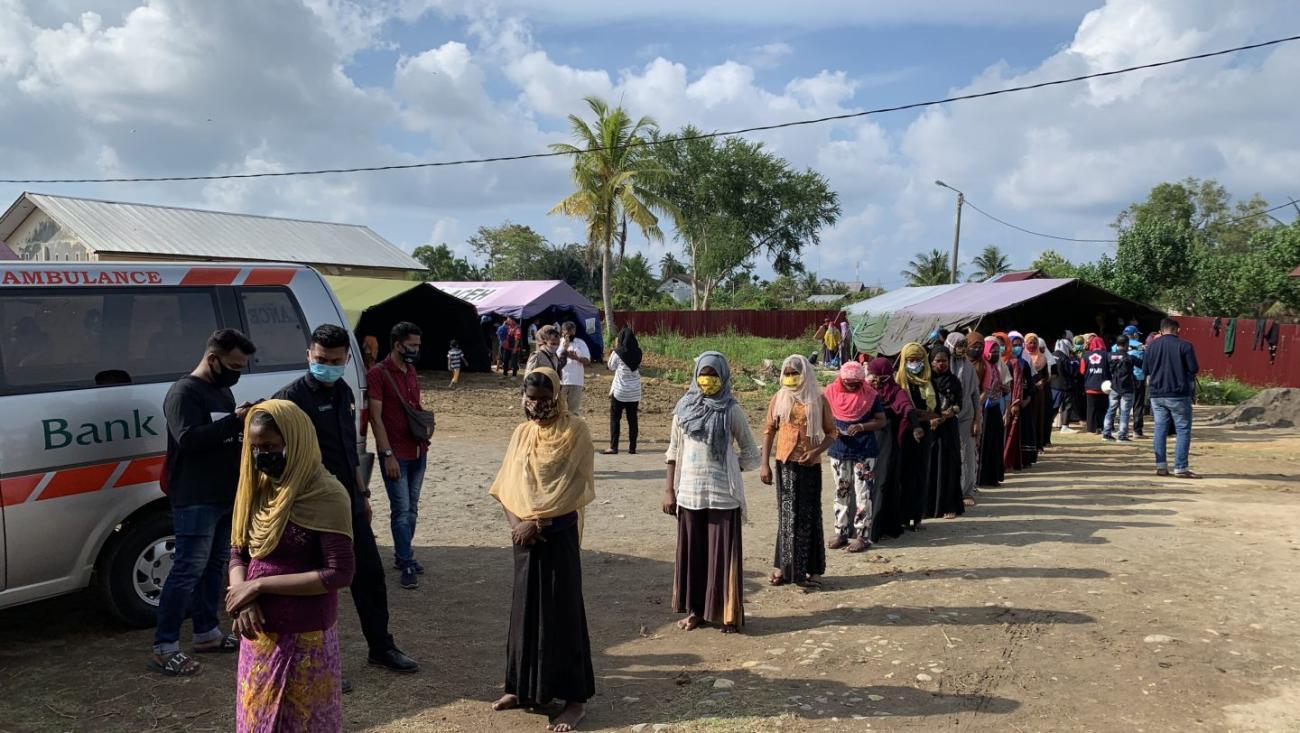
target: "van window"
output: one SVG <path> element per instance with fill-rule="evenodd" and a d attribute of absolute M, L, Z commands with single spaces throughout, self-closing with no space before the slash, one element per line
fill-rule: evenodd
<path fill-rule="evenodd" d="M 308 345 L 309 331 L 293 297 L 286 288 L 249 288 L 240 290 L 240 298 L 249 337 L 257 348 L 252 360 L 254 371 L 301 370 L 306 369 L 306 353 Z"/>
<path fill-rule="evenodd" d="M 192 369 L 202 355 L 208 336 L 219 327 L 213 290 L 207 289 L 115 289 L 96 292 L 45 289 L 0 291 L 0 393 L 54 391 L 120 384 L 172 381 Z"/>

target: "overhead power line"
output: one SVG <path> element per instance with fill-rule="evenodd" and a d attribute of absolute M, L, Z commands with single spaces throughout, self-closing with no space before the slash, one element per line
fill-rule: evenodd
<path fill-rule="evenodd" d="M 1118 239 L 1100 239 L 1074 238 L 1037 232 L 1006 221 L 983 210 L 971 202 L 968 197 L 964 197 L 963 204 L 995 222 L 1024 233 L 1036 236 L 1055 240 L 1084 243 L 1103 243 L 1112 244 L 1117 243 Z M 1206 222 L 1205 227 L 1211 224 L 1220 225 L 1230 225 L 1253 218 L 1270 214 L 1271 212 L 1294 206 L 1298 203 L 1292 199 L 1285 203 L 1257 212 L 1224 220 L 1217 220 Z"/>
<path fill-rule="evenodd" d="M 1300 40 L 1300 34 L 1211 52 L 1067 78 L 911 103 L 856 112 L 686 136 L 668 137 L 642 143 L 651 145 L 728 136 L 839 121 L 1020 92 L 1102 78 L 1242 52 Z M 178 176 L 92 178 L 50 178 L 0 179 L 0 183 L 11 184 L 124 183 L 199 181 L 286 177 L 420 169 L 538 159 L 574 155 L 575 151 L 553 151 L 513 155 L 441 161 L 340 168 L 330 168 L 287 171 Z M 595 152 L 614 148 L 610 146 L 584 149 L 576 152 Z"/>

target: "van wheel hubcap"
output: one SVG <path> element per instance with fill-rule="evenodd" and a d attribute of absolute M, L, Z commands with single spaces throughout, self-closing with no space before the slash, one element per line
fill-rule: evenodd
<path fill-rule="evenodd" d="M 175 539 L 172 535 L 159 539 L 144 548 L 138 556 L 134 566 L 133 587 L 138 597 L 147 604 L 157 607 L 165 580 L 172 567 L 175 549 Z"/>

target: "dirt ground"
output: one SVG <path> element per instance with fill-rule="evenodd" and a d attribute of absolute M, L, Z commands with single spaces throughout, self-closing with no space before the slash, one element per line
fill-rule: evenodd
<path fill-rule="evenodd" d="M 861 555 L 832 554 L 822 592 L 768 587 L 763 581 L 771 560 L 775 509 L 771 490 L 748 477 L 751 524 L 745 527 L 748 626 L 742 636 L 677 631 L 669 607 L 674 523 L 659 512 L 667 416 L 680 389 L 651 383 L 647 396 L 641 455 L 597 456 L 598 500 L 588 515 L 584 554 L 585 592 L 598 686 L 584 730 L 704 731 L 970 730 L 1009 731 L 1300 731 L 1300 600 L 1300 437 L 1293 431 L 1235 429 L 1197 425 L 1192 460 L 1202 482 L 1155 478 L 1147 446 L 1104 444 L 1084 436 L 1062 436 L 1035 468 L 982 495 L 974 511 L 878 547 L 888 563 L 869 563 Z M 486 491 L 520 410 L 514 392 L 497 376 L 473 375 L 459 391 L 432 390 L 440 418 L 422 501 L 417 552 L 429 571 L 418 590 L 403 591 L 389 575 L 393 630 L 401 647 L 424 664 L 421 674 L 402 678 L 364 665 L 365 648 L 348 598 L 340 611 L 346 673 L 357 689 L 344 699 L 347 729 L 378 731 L 541 731 L 547 720 L 525 712 L 490 713 L 486 704 L 500 693 L 510 589 L 510 556 L 505 522 Z M 166 680 L 144 672 L 150 631 L 123 631 L 85 597 L 71 597 L 0 612 L 0 731 L 212 731 L 232 728 L 234 658 L 210 659 L 203 675 L 188 681 Z M 605 377 L 589 386 L 586 410 L 598 440 L 606 436 Z M 377 534 L 387 542 L 386 512 L 377 507 Z M 822 507 L 829 526 L 831 491 L 828 482 Z"/>

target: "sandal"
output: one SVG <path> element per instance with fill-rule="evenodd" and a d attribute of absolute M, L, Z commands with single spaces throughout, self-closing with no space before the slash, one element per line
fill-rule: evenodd
<path fill-rule="evenodd" d="M 239 637 L 233 634 L 229 634 L 220 639 L 215 643 L 199 645 L 195 645 L 192 651 L 196 654 L 226 654 L 239 652 L 240 646 Z"/>
<path fill-rule="evenodd" d="M 150 671 L 170 677 L 189 677 L 198 674 L 201 670 L 201 666 L 198 661 L 180 651 L 175 651 L 163 658 L 155 654 L 150 660 L 147 667 Z"/>

